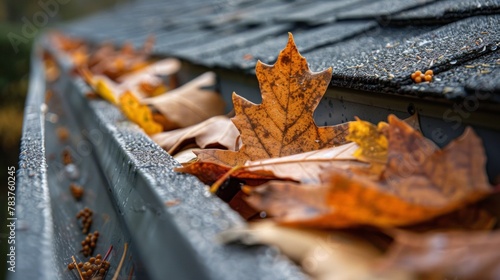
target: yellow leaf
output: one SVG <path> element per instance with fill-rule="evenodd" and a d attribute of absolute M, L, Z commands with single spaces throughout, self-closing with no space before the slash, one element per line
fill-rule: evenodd
<path fill-rule="evenodd" d="M 114 91 L 111 84 L 107 81 L 101 78 L 97 78 L 94 82 L 95 88 L 95 92 L 103 98 L 107 100 L 113 104 L 117 104 L 116 92 L 114 92 Z"/>
<path fill-rule="evenodd" d="M 133 122 L 137 124 L 149 135 L 155 134 L 160 132 L 164 129 L 160 124 L 156 123 L 153 119 L 152 113 L 147 105 L 140 104 L 139 100 L 129 91 L 127 91 L 121 95 L 119 99 L 119 103 L 120 107 L 125 115 Z"/>
<path fill-rule="evenodd" d="M 387 123 L 381 122 L 376 126 L 366 121 L 363 121 L 356 117 L 356 121 L 349 123 L 349 133 L 346 139 L 357 143 L 359 147 L 354 154 L 355 157 L 361 161 L 370 162 L 386 163 L 387 157 L 388 141 L 386 135 L 384 135 L 383 130 L 387 127 Z"/>

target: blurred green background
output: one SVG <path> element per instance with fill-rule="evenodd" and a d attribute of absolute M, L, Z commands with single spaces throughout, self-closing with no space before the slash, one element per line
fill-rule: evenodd
<path fill-rule="evenodd" d="M 0 185 L 2 189 L 0 193 L 0 214 L 1 224 L 4 225 L 6 220 L 7 190 L 7 168 L 14 165 L 18 171 L 19 146 L 22 128 L 23 110 L 29 82 L 30 60 L 30 53 L 34 39 L 48 29 L 62 25 L 67 21 L 73 20 L 90 14 L 132 0 L 4 0 L 0 0 L 0 153 Z M 7 228 L 2 225 L 0 232 L 0 271 L 6 272 Z M 23 30 L 28 24 L 33 24 L 33 36 L 27 36 Z M 5 278 L 6 273 L 0 273 L 0 279 Z M 48 19 L 45 24 L 43 13 Z"/>

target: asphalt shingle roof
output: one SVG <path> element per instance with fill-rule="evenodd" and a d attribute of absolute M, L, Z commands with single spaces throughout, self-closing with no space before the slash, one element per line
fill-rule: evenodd
<path fill-rule="evenodd" d="M 345 11 L 339 14 L 338 17 L 340 19 L 365 19 L 387 17 L 399 12 L 404 11 L 430 3 L 438 1 L 436 0 L 409 0 L 405 1 L 395 0 L 382 0 L 380 1 L 374 1 L 368 4 L 362 5 L 354 9 Z"/>
<path fill-rule="evenodd" d="M 470 18 L 455 22 L 417 36 L 408 37 L 408 34 L 400 34 L 406 38 L 400 38 L 383 46 L 380 34 L 375 34 L 375 43 L 370 50 L 362 52 L 355 51 L 337 60 L 331 61 L 341 50 L 326 49 L 316 51 L 320 53 L 308 62 L 314 65 L 329 64 L 334 67 L 333 75 L 335 84 L 335 78 L 351 81 L 351 88 L 370 90 L 378 90 L 382 89 L 386 92 L 412 93 L 412 91 L 407 92 L 405 86 L 413 83 L 410 77 L 411 73 L 417 70 L 425 71 L 429 69 L 434 70 L 436 78 L 440 78 L 438 73 L 454 68 L 470 60 L 487 54 L 491 52 L 496 51 L 500 36 L 496 27 L 500 24 L 500 15 L 482 16 Z M 359 38 L 353 42 L 366 49 L 366 38 Z M 440 82 L 447 83 L 443 78 Z"/>
<path fill-rule="evenodd" d="M 439 1 L 400 13 L 395 15 L 390 18 L 391 22 L 395 24 L 397 23 L 406 24 L 410 23 L 417 24 L 424 24 L 441 23 L 478 15 L 496 14 L 500 13 L 500 0 L 442 0 L 444 1 Z"/>
<path fill-rule="evenodd" d="M 308 60 L 314 71 L 333 67 L 332 85 L 379 92 L 423 96 L 448 99 L 466 96 L 469 92 L 480 89 L 493 91 L 489 100 L 498 102 L 498 72 L 496 68 L 499 63 L 496 53 L 500 42 L 500 0 L 437 0 L 321 1 L 282 1 L 278 0 L 262 1 L 208 1 L 192 0 L 188 1 L 147 1 L 137 2 L 76 22 L 66 29 L 69 33 L 87 38 L 96 42 L 111 40 L 118 44 L 128 41 L 139 47 L 151 33 L 157 37 L 154 54 L 178 57 L 199 65 L 224 68 L 252 73 L 257 60 L 272 64 L 287 41 L 286 32 L 292 32 L 300 51 Z M 413 84 L 410 78 L 412 71 L 434 69 L 435 79 L 431 84 Z M 490 70 L 474 71 L 467 67 L 474 63 L 489 64 Z"/>

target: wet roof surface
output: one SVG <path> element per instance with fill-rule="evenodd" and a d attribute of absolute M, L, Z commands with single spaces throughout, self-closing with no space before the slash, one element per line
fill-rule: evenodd
<path fill-rule="evenodd" d="M 499 103 L 500 59 L 498 53 L 500 42 L 500 0 L 383 0 L 329 1 L 229 0 L 219 1 L 186 0 L 182 1 L 145 1 L 132 3 L 76 22 L 68 27 L 68 32 L 99 42 L 110 39 L 118 44 L 128 41 L 140 47 L 150 33 L 156 36 L 155 54 L 178 57 L 196 64 L 253 73 L 257 59 L 272 65 L 280 50 L 285 46 L 289 31 L 293 33 L 300 52 L 307 58 L 313 71 L 333 67 L 332 85 L 369 91 L 450 99 L 465 97 L 476 92 L 488 92 L 488 99 Z M 432 83 L 415 84 L 409 77 L 416 70 L 424 71 L 432 69 L 435 75 Z"/>

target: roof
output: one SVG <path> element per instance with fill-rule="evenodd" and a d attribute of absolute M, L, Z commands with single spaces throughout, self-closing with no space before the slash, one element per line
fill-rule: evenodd
<path fill-rule="evenodd" d="M 383 0 L 375 1 L 355 0 L 323 1 L 237 0 L 187 1 L 142 1 L 123 6 L 73 23 L 67 28 L 67 32 L 98 42 L 110 40 L 118 44 L 129 41 L 138 46 L 142 44 L 148 35 L 154 34 L 157 40 L 154 53 L 158 55 L 179 57 L 195 64 L 252 73 L 257 60 L 272 64 L 287 41 L 286 32 L 292 32 L 301 54 L 307 58 L 312 70 L 318 70 L 333 67 L 332 85 L 368 91 L 448 99 L 463 98 L 478 91 L 491 93 L 487 98 L 497 104 L 500 100 L 500 56 L 497 50 L 500 43 L 500 0 Z M 430 83 L 414 84 L 409 75 L 417 70 L 423 71 L 433 69 L 436 78 Z"/>

